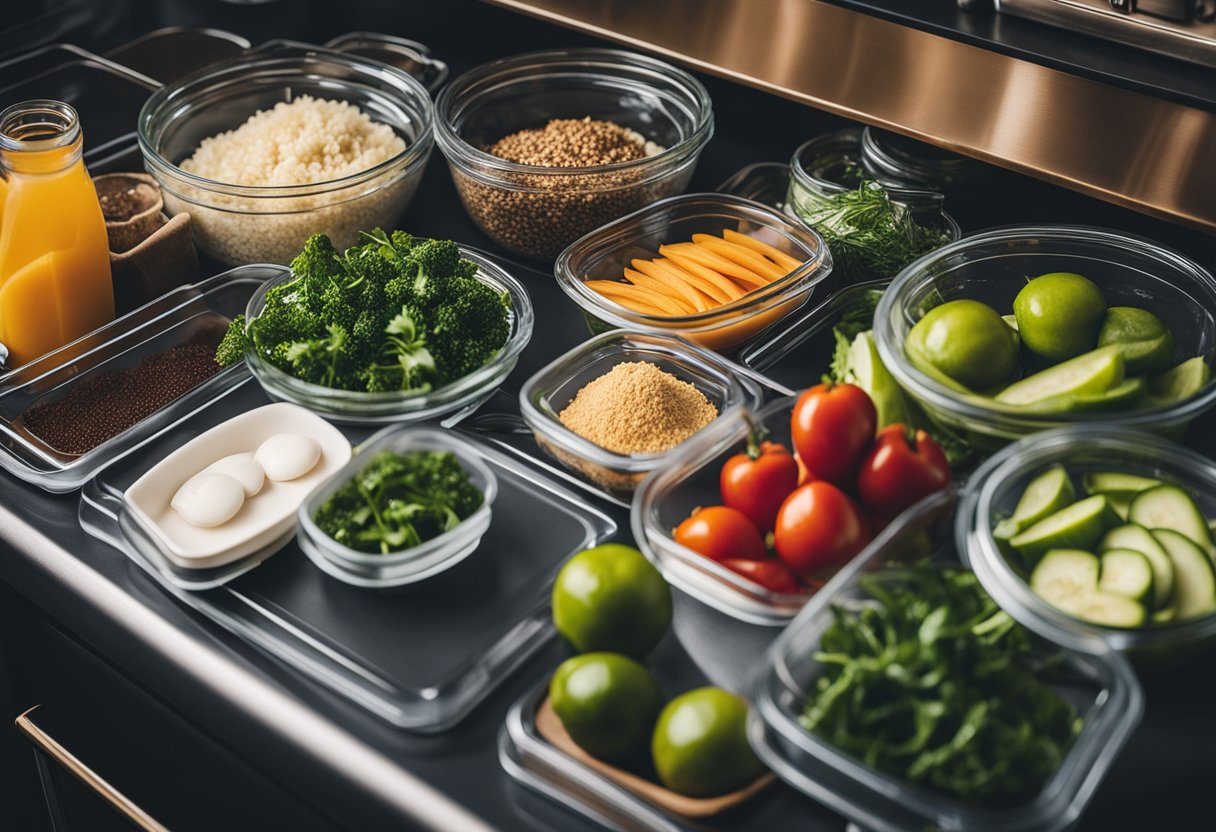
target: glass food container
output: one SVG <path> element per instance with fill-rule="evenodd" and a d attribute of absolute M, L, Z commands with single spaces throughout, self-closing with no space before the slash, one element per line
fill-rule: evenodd
<path fill-rule="evenodd" d="M 481 251 L 461 246 L 461 256 L 478 264 L 477 279 L 510 298 L 510 331 L 506 343 L 488 363 L 471 373 L 444 386 L 424 392 L 410 391 L 374 393 L 339 390 L 303 381 L 270 364 L 249 345 L 246 352 L 246 359 L 253 374 L 271 398 L 300 404 L 335 421 L 350 424 L 379 424 L 404 421 L 418 421 L 442 417 L 448 426 L 472 412 L 489 397 L 510 373 L 531 336 L 533 325 L 533 309 L 528 293 L 518 281 Z M 249 300 L 245 315 L 251 320 L 260 313 L 270 290 L 293 279 L 288 271 L 263 285 Z"/>
<path fill-rule="evenodd" d="M 861 579 L 882 583 L 898 580 L 898 571 L 883 571 L 884 565 L 920 561 L 932 547 L 924 527 L 924 516 L 948 510 L 955 496 L 944 493 L 926 500 L 902 517 L 902 530 L 891 526 L 883 541 L 855 560 L 826 585 L 774 642 L 752 683 L 749 738 L 763 761 L 785 782 L 840 813 L 866 832 L 918 832 L 931 828 L 950 830 L 974 829 L 989 832 L 1057 832 L 1071 826 L 1083 811 L 1140 720 L 1145 703 L 1141 687 L 1125 658 L 1099 644 L 1097 654 L 1082 653 L 1046 641 L 1037 646 L 1051 659 L 1039 677 L 1074 705 L 1085 722 L 1053 775 L 1032 800 L 1005 808 L 981 808 L 913 785 L 871 767 L 799 725 L 799 717 L 823 666 L 813 658 L 824 632 L 834 619 L 835 604 L 856 610 L 872 600 Z M 931 562 L 941 567 L 957 564 L 950 547 L 939 551 Z M 1008 610 L 1018 620 L 1018 610 Z"/>
<path fill-rule="evenodd" d="M 1109 425 L 1077 425 L 1036 434 L 1006 447 L 986 461 L 975 473 L 959 509 L 956 533 L 956 545 L 993 599 L 1039 635 L 1074 649 L 1096 651 L 1105 645 L 1126 653 L 1142 667 L 1176 664 L 1216 645 L 1216 614 L 1131 629 L 1104 627 L 1077 619 L 1040 598 L 1028 585 L 1024 571 L 1003 553 L 991 530 L 1000 519 L 1010 516 L 1028 482 L 1048 467 L 1061 463 L 1077 482 L 1086 472 L 1113 471 L 1175 482 L 1193 495 L 1205 516 L 1216 516 L 1216 463 L 1170 441 Z"/>
<path fill-rule="evenodd" d="M 409 426 L 398 426 L 386 429 L 359 446 L 359 454 L 310 494 L 298 511 L 298 543 L 306 555 L 326 574 L 351 585 L 369 588 L 383 588 L 406 585 L 427 579 L 455 566 L 475 551 L 491 522 L 492 505 L 497 492 L 497 478 L 482 461 L 479 450 L 464 439 L 451 431 Z M 454 454 L 474 485 L 483 495 L 483 504 L 453 529 L 411 548 L 386 554 L 371 554 L 343 545 L 321 530 L 313 519 L 320 507 L 340 488 L 358 476 L 376 455 L 386 451 L 405 454 L 413 452 L 449 452 Z"/>
<path fill-rule="evenodd" d="M 528 380 L 521 390 L 519 401 L 523 420 L 534 433 L 537 445 L 580 478 L 615 497 L 628 500 L 645 476 L 669 459 L 673 451 L 643 454 L 627 454 L 610 451 L 575 433 L 561 422 L 560 415 L 583 387 L 624 362 L 649 362 L 693 385 L 715 406 L 719 414 L 713 422 L 676 447 L 683 448 L 724 421 L 733 418 L 741 408 L 756 406 L 762 393 L 751 379 L 737 375 L 733 366 L 718 356 L 676 337 L 614 330 L 596 337 L 555 360 Z"/>
<path fill-rule="evenodd" d="M 502 246 L 530 258 L 550 259 L 579 237 L 612 220 L 684 190 L 704 146 L 714 131 L 709 94 L 691 74 L 651 57 L 614 49 L 567 49 L 518 55 L 494 61 L 465 73 L 444 87 L 437 100 L 437 139 L 466 210 L 478 226 Z M 584 167 L 549 167 L 515 163 L 486 152 L 494 143 L 523 129 L 541 129 L 552 119 L 586 119 L 610 121 L 634 131 L 659 148 L 651 155 L 632 161 Z"/>
<path fill-rule="evenodd" d="M 1158 315 L 1174 336 L 1174 362 L 1201 355 L 1210 364 L 1216 349 L 1216 280 L 1207 270 L 1179 253 L 1142 238 L 1113 231 L 1077 226 L 1013 226 L 975 234 L 929 254 L 905 268 L 882 296 L 875 314 L 874 337 L 882 361 L 897 381 L 938 423 L 961 432 L 980 449 L 990 450 L 1037 431 L 1082 422 L 1123 425 L 1158 433 L 1175 433 L 1216 404 L 1216 385 L 1209 385 L 1190 399 L 1164 406 L 1127 411 L 1039 414 L 997 404 L 993 399 L 959 393 L 912 366 L 903 347 L 910 329 L 931 308 L 958 297 L 981 300 L 1001 312 L 1012 309 L 1013 300 L 1029 276 L 1071 270 L 1084 275 L 1099 286 L 1109 306 L 1126 305 L 1144 308 Z"/>
<path fill-rule="evenodd" d="M 597 229 L 569 246 L 556 261 L 555 274 L 563 291 L 583 310 L 593 333 L 619 327 L 680 335 L 704 347 L 723 352 L 732 351 L 796 309 L 821 290 L 833 270 L 833 259 L 817 233 L 777 209 L 739 197 L 720 194 L 692 194 L 665 199 Z M 759 239 L 802 261 L 801 265 L 784 276 L 731 302 L 704 312 L 682 316 L 660 316 L 633 311 L 584 285 L 590 279 L 618 280 L 634 258 L 655 258 L 663 244 L 688 242 L 694 234 L 721 235 L 725 228 Z"/>
<path fill-rule="evenodd" d="M 425 88 L 407 73 L 375 61 L 317 48 L 290 55 L 253 56 L 218 67 L 210 67 L 158 90 L 148 99 L 139 115 L 138 136 L 146 167 L 162 186 L 167 214 L 190 213 L 198 246 L 216 259 L 231 264 L 255 262 L 290 263 L 312 233 L 327 233 L 340 251 L 356 242 L 359 230 L 393 226 L 417 189 L 433 143 L 433 104 Z M 256 112 L 304 96 L 351 103 L 376 122 L 389 125 L 406 143 L 404 151 L 366 170 L 334 180 L 301 185 L 262 187 L 219 182 L 186 172 L 177 166 L 205 139 L 238 127 Z"/>

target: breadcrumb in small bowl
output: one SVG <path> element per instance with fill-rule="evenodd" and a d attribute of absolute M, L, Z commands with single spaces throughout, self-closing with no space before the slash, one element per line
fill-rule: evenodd
<path fill-rule="evenodd" d="M 228 264 L 264 262 L 287 264 L 312 233 L 326 233 L 340 249 L 355 243 L 360 229 L 393 226 L 415 193 L 433 145 L 433 105 L 427 92 L 411 75 L 386 65 L 318 48 L 301 55 L 253 58 L 213 70 L 204 70 L 152 94 L 139 115 L 138 136 L 147 169 L 161 185 L 168 214 L 190 213 L 196 241 L 205 252 Z"/>

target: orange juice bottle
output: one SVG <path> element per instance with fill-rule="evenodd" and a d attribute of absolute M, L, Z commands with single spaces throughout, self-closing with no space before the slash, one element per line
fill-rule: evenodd
<path fill-rule="evenodd" d="M 82 137 L 77 112 L 68 104 L 46 100 L 34 100 L 15 105 L 0 113 L 0 168 L 6 180 L 0 188 L 0 341 L 8 349 L 8 367 L 15 367 L 57 348 L 114 319 L 115 310 L 105 223 L 95 189 L 82 163 Z"/>

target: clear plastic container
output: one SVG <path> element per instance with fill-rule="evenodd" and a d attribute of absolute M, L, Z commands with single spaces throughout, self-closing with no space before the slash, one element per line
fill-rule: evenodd
<path fill-rule="evenodd" d="M 231 319 L 243 312 L 249 300 L 263 283 L 287 273 L 282 267 L 266 265 L 240 267 L 196 284 L 176 289 L 66 346 L 0 376 L 0 466 L 19 478 L 52 492 L 68 492 L 80 487 L 96 470 L 248 380 L 250 375 L 243 364 L 224 369 L 158 411 L 82 454 L 64 454 L 46 444 L 23 426 L 22 414 L 35 404 L 59 400 L 80 383 L 106 373 L 136 366 L 146 357 L 181 344 L 198 341 L 218 343 Z"/>
<path fill-rule="evenodd" d="M 525 383 L 519 397 L 520 410 L 539 447 L 583 479 L 617 498 L 628 499 L 647 474 L 663 464 L 674 451 L 630 455 L 607 450 L 567 428 L 558 417 L 582 387 L 609 372 L 616 365 L 628 362 L 649 362 L 697 387 L 718 410 L 717 419 L 675 448 L 685 447 L 726 420 L 733 419 L 742 408 L 756 406 L 762 394 L 754 382 L 733 372 L 732 366 L 719 357 L 679 338 L 615 330 L 591 339 L 549 364 Z"/>
<path fill-rule="evenodd" d="M 1079 422 L 1113 424 L 1160 433 L 1180 432 L 1192 419 L 1216 405 L 1216 383 L 1191 398 L 1168 406 L 1118 412 L 1035 414 L 997 404 L 993 399 L 963 395 L 916 369 L 905 355 L 904 344 L 909 331 L 927 310 L 952 299 L 971 298 L 990 304 L 1002 314 L 1012 310 L 1012 302 L 1028 276 L 1074 270 L 1098 284 L 1109 306 L 1126 305 L 1144 308 L 1158 315 L 1174 335 L 1175 363 L 1199 355 L 1211 362 L 1216 350 L 1216 280 L 1207 270 L 1183 255 L 1145 239 L 1113 231 L 1077 226 L 1015 226 L 979 233 L 939 249 L 905 268 L 881 299 L 875 315 L 874 337 L 882 361 L 898 382 L 937 422 L 961 432 L 980 449 L 992 449 L 1037 431 Z"/>
<path fill-rule="evenodd" d="M 1125 658 L 1099 644 L 1097 654 L 1065 651 L 1043 680 L 1075 705 L 1084 721 L 1083 729 L 1042 791 L 1027 803 L 1001 809 L 978 807 L 926 790 L 877 771 L 801 727 L 797 720 L 823 666 L 813 659 L 823 633 L 833 620 L 833 605 L 859 606 L 870 598 L 858 580 L 894 580 L 880 571 L 885 564 L 918 561 L 932 548 L 933 532 L 948 524 L 953 494 L 944 493 L 923 502 L 884 534 L 885 540 L 851 563 L 826 585 L 774 642 L 752 684 L 749 738 L 760 757 L 787 783 L 838 812 L 867 832 L 918 832 L 931 828 L 951 830 L 973 829 L 988 832 L 1057 832 L 1072 825 L 1081 815 L 1141 718 L 1145 700 L 1139 683 Z M 945 566 L 956 562 L 951 547 L 940 548 L 933 562 Z M 1045 652 L 1058 649 L 1058 644 L 1044 643 Z M 1008 612 L 1020 621 L 1018 609 Z"/>
<path fill-rule="evenodd" d="M 384 64 L 314 47 L 299 54 L 259 54 L 219 67 L 210 67 L 158 90 L 145 102 L 138 119 L 139 144 L 147 169 L 162 186 L 167 214 L 190 213 L 197 245 L 213 257 L 225 263 L 268 262 L 288 264 L 312 233 L 327 233 L 340 251 L 356 242 L 360 230 L 393 226 L 417 189 L 433 144 L 433 107 L 427 90 L 409 74 Z M 236 128 L 256 112 L 304 95 L 353 103 L 374 121 L 389 125 L 407 143 L 403 152 L 367 170 L 330 181 L 294 186 L 258 187 L 218 182 L 183 171 L 178 165 L 193 153 L 202 140 Z"/>
<path fill-rule="evenodd" d="M 420 81 L 432 94 L 439 90 L 448 78 L 449 68 L 445 62 L 434 57 L 429 47 L 415 40 L 374 32 L 355 31 L 346 33 L 326 42 L 324 47 L 356 56 L 379 61 L 406 72 Z"/>
<path fill-rule="evenodd" d="M 995 601 L 1039 635 L 1075 649 L 1097 651 L 1103 644 L 1126 653 L 1139 663 L 1176 663 L 1216 645 L 1216 614 L 1135 629 L 1106 628 L 1074 618 L 1046 602 L 1030 589 L 1023 572 L 1002 553 L 991 531 L 998 520 L 1010 516 L 1028 482 L 1052 464 L 1063 464 L 1078 484 L 1087 472 L 1118 471 L 1161 479 L 1178 484 L 1194 496 L 1205 516 L 1216 516 L 1216 464 L 1190 450 L 1163 439 L 1111 426 L 1078 425 L 1039 433 L 1004 448 L 985 462 L 973 475 L 958 514 L 956 533 L 957 547 Z"/>
<path fill-rule="evenodd" d="M 809 600 L 810 590 L 794 594 L 773 592 L 674 541 L 673 530 L 698 507 L 720 504 L 720 469 L 729 457 L 744 450 L 751 432 L 790 448 L 790 420 L 795 398 L 776 399 L 757 410 L 739 409 L 723 416 L 675 451 L 641 485 L 635 493 L 631 518 L 634 537 L 644 554 L 656 565 L 671 584 L 697 600 L 743 622 L 771 627 L 785 626 Z"/>
<path fill-rule="evenodd" d="M 380 591 L 350 585 L 321 572 L 292 541 L 273 557 L 203 593 L 179 587 L 128 542 L 118 519 L 124 514 L 123 493 L 161 455 L 236 414 L 266 402 L 258 388 L 249 385 L 237 396 L 229 397 L 96 475 L 83 490 L 79 518 L 86 532 L 118 549 L 148 574 L 168 594 L 209 621 L 228 630 L 296 671 L 306 681 L 319 684 L 398 728 L 427 733 L 443 731 L 457 723 L 554 637 L 549 602 L 556 570 L 571 554 L 609 539 L 617 529 L 611 518 L 523 464 L 473 439 L 468 440 L 499 484 L 489 527 L 475 551 L 454 567 L 419 584 Z"/>
<path fill-rule="evenodd" d="M 614 49 L 567 49 L 517 55 L 487 63 L 458 77 L 444 88 L 437 101 L 437 138 L 466 211 L 481 229 L 504 247 L 529 257 L 550 260 L 575 240 L 611 220 L 683 191 L 690 179 L 700 153 L 714 131 L 711 103 L 705 88 L 687 72 L 651 57 Z M 516 163 L 490 154 L 485 149 L 519 130 L 543 128 L 551 119 L 589 119 L 610 121 L 633 130 L 664 149 L 636 161 L 585 167 L 545 167 Z"/>
<path fill-rule="evenodd" d="M 451 431 L 408 426 L 398 426 L 386 429 L 360 445 L 359 453 L 330 479 L 313 491 L 298 511 L 298 545 L 318 568 L 337 579 L 356 586 L 371 588 L 403 586 L 430 578 L 457 565 L 477 549 L 491 522 L 492 507 L 497 491 L 497 478 L 482 461 L 479 449 Z M 483 504 L 453 529 L 412 548 L 386 554 L 371 554 L 348 547 L 336 541 L 318 527 L 313 519 L 319 508 L 340 488 L 357 476 L 374 456 L 385 451 L 400 453 L 444 451 L 454 454 L 474 485 L 483 495 Z"/>
<path fill-rule="evenodd" d="M 560 287 L 583 311 L 593 332 L 620 328 L 677 334 L 710 349 L 727 352 L 748 341 L 822 291 L 833 267 L 832 258 L 819 235 L 794 218 L 774 208 L 739 197 L 720 194 L 691 194 L 666 199 L 609 223 L 573 243 L 559 256 L 554 269 Z M 583 284 L 590 279 L 618 280 L 634 258 L 655 258 L 662 244 L 688 242 L 695 233 L 721 235 L 725 227 L 760 239 L 804 262 L 792 272 L 760 289 L 753 290 L 732 303 L 689 316 L 659 316 L 636 312 L 612 301 Z"/>
<path fill-rule="evenodd" d="M 255 377 L 272 398 L 300 404 L 337 422 L 348 424 L 374 424 L 444 418 L 444 425 L 450 425 L 472 412 L 492 394 L 514 368 L 522 351 L 531 337 L 533 325 L 533 308 L 527 291 L 519 282 L 481 251 L 461 246 L 461 256 L 478 264 L 477 278 L 497 291 L 508 294 L 510 301 L 510 333 L 502 349 L 483 367 L 449 384 L 426 392 L 410 391 L 371 393 L 333 389 L 303 381 L 268 363 L 251 347 L 247 348 L 246 359 Z M 268 291 L 292 279 L 291 273 L 284 273 L 261 287 L 250 299 L 245 313 L 252 321 L 261 311 Z"/>
<path fill-rule="evenodd" d="M 796 150 L 790 162 L 790 177 L 786 205 L 787 210 L 809 226 L 821 230 L 806 217 L 824 212 L 836 222 L 838 215 L 831 198 L 857 188 L 870 174 L 859 165 L 853 155 L 861 140 L 860 130 L 847 130 L 810 140 Z M 880 183 L 889 196 L 895 210 L 906 212 L 912 221 L 920 227 L 940 232 L 947 243 L 961 238 L 960 225 L 943 209 L 944 195 L 933 190 L 896 187 L 887 183 Z M 839 280 L 852 282 L 894 277 L 899 268 L 907 265 L 907 261 L 880 271 L 866 258 L 859 256 L 853 251 L 838 246 L 833 255 Z"/>

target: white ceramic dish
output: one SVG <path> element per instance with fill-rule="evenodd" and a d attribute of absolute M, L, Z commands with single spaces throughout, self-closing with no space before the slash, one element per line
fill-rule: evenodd
<path fill-rule="evenodd" d="M 163 554 L 177 566 L 190 569 L 205 569 L 221 566 L 258 552 L 263 558 L 287 542 L 293 535 L 296 511 L 309 493 L 351 459 L 351 446 L 341 432 L 320 417 L 291 403 L 275 403 L 241 414 L 201 434 L 161 460 L 128 488 L 124 495 L 133 517 L 160 541 Z M 188 524 L 170 505 L 170 501 L 182 484 L 215 461 L 232 454 L 254 451 L 264 440 L 279 433 L 296 433 L 314 438 L 321 445 L 321 457 L 312 470 L 298 479 L 282 482 L 267 480 L 258 495 L 248 498 L 234 518 L 220 527 L 204 528 Z"/>

